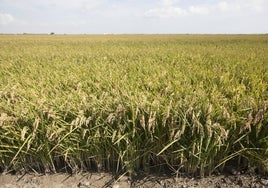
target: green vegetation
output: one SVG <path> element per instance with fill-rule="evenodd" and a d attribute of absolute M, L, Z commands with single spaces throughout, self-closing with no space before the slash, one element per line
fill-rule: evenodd
<path fill-rule="evenodd" d="M 0 35 L 0 171 L 20 170 L 49 171 L 55 172 L 65 170 L 77 171 L 82 170 L 105 170 L 122 173 L 127 172 L 133 175 L 140 170 L 144 171 L 169 169 L 176 173 L 207 175 L 217 170 L 221 170 L 227 165 L 235 163 L 238 167 L 265 172 L 268 167 L 268 35 L 102 35 L 61 35 L 9 35 Z"/>

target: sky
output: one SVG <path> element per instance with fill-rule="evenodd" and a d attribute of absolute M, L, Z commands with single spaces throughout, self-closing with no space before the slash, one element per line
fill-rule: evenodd
<path fill-rule="evenodd" d="M 106 33 L 117 34 L 181 34 L 185 33 L 194 34 L 198 33 L 203 34 L 234 34 L 268 33 L 268 0 L 0 0 L 0 33 L 50 33 L 52 32 L 60 34 L 102 34 Z"/>

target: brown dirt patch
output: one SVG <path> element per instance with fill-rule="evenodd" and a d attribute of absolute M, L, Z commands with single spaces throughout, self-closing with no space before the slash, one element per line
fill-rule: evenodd
<path fill-rule="evenodd" d="M 106 173 L 84 173 L 72 175 L 58 173 L 58 174 L 43 175 L 39 174 L 26 174 L 22 175 L 0 174 L 0 188 L 40 188 L 38 187 L 46 188 L 63 188 L 67 187 L 74 188 L 96 188 L 100 187 L 123 188 L 137 187 L 144 188 L 149 188 L 153 187 L 160 188 L 192 188 L 196 187 L 217 188 L 237 188 L 241 187 L 264 188 L 268 187 L 268 177 L 263 177 L 255 175 L 222 175 L 212 176 L 200 179 L 196 178 L 170 177 L 148 176 L 133 180 L 126 176 L 124 176 L 117 180 L 110 174 Z"/>

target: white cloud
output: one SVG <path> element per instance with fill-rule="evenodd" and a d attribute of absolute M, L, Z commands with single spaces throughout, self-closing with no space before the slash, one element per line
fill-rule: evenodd
<path fill-rule="evenodd" d="M 226 12 L 231 11 L 240 11 L 242 8 L 241 4 L 237 2 L 233 1 L 235 2 L 232 2 L 222 1 L 218 3 L 218 7 L 220 11 Z"/>
<path fill-rule="evenodd" d="M 229 4 L 225 1 L 220 2 L 218 4 L 218 8 L 222 11 L 227 11 L 229 8 Z"/>
<path fill-rule="evenodd" d="M 83 13 L 88 13 L 98 11 L 98 9 L 99 9 L 103 6 L 104 6 L 106 1 L 102 0 L 97 1 L 95 0 L 90 0 L 88 1 L 83 1 L 80 3 L 81 9 Z"/>
<path fill-rule="evenodd" d="M 226 0 L 224 1 L 220 1 L 216 6 L 220 11 L 225 12 L 232 12 L 249 11 L 260 12 L 262 11 L 264 6 L 265 6 L 265 1 L 263 0 Z"/>
<path fill-rule="evenodd" d="M 10 14 L 4 13 L 0 13 L 0 23 L 1 25 L 5 25 L 10 23 L 14 21 L 15 20 L 13 16 Z"/>
<path fill-rule="evenodd" d="M 167 18 L 176 17 L 184 15 L 188 14 L 187 13 L 187 11 L 178 7 L 161 7 L 163 8 L 159 8 L 151 9 L 145 12 L 145 17 L 152 17 Z"/>
<path fill-rule="evenodd" d="M 162 5 L 161 7 L 157 8 L 150 9 L 144 13 L 145 17 L 167 18 L 184 16 L 193 14 L 197 14 L 202 15 L 209 14 L 209 7 L 203 6 L 191 6 L 187 8 L 181 8 L 178 6 L 172 6 L 172 2 L 171 4 Z M 167 1 L 169 0 L 165 0 Z"/>
<path fill-rule="evenodd" d="M 264 9 L 266 5 L 267 8 L 267 1 L 263 0 L 222 0 L 212 3 L 205 2 L 205 4 L 203 0 L 203 4 L 191 3 L 191 5 L 182 7 L 180 5 L 179 0 L 161 0 L 159 4 L 158 3 L 158 7 L 150 9 L 144 13 L 145 17 L 167 18 L 174 17 L 179 17 L 183 15 L 188 15 L 186 16 L 195 15 L 200 15 L 217 14 L 221 12 L 224 13 L 231 12 L 236 14 L 237 13 L 247 14 L 249 12 L 262 12 Z"/>
<path fill-rule="evenodd" d="M 0 0 L 0 32 L 10 33 L 23 32 L 33 32 L 40 33 L 53 31 L 57 33 L 102 33 L 106 32 L 121 33 L 204 33 L 267 33 L 268 29 L 267 21 L 268 15 L 268 0 L 146 0 L 81 0 L 22 0 Z"/>
<path fill-rule="evenodd" d="M 178 2 L 180 0 L 161 0 L 159 4 L 165 6 L 171 6 Z"/>
<path fill-rule="evenodd" d="M 209 11 L 209 7 L 203 6 L 190 6 L 188 10 L 189 13 L 196 14 L 209 14 L 210 10 Z"/>

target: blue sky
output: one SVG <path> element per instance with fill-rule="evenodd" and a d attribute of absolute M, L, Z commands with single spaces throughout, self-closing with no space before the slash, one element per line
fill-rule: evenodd
<path fill-rule="evenodd" d="M 115 33 L 119 34 L 124 33 L 216 33 L 268 33 L 268 0 L 171 0 L 0 0 L 0 33 L 48 33 L 52 32 L 59 33 L 69 33 L 74 34 L 85 33 L 92 34 Z"/>

